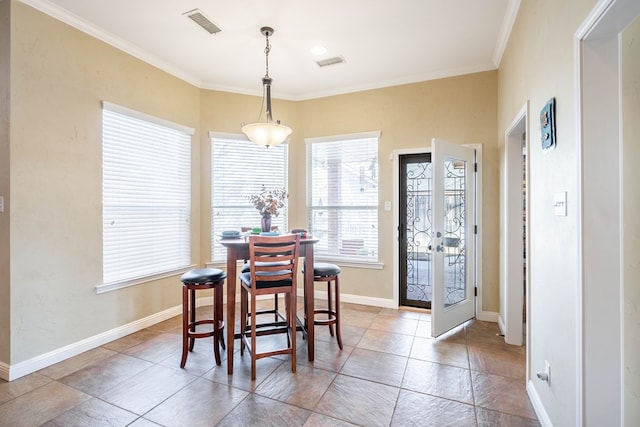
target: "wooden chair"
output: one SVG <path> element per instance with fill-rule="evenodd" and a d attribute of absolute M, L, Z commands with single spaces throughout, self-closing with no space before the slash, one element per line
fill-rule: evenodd
<path fill-rule="evenodd" d="M 278 294 L 274 294 L 274 303 L 272 308 L 267 308 L 258 310 L 257 315 L 268 314 L 274 314 L 274 322 L 286 321 L 279 309 L 279 298 Z M 250 271 L 250 265 L 247 259 L 241 270 L 241 273 L 246 273 Z M 253 227 L 241 227 L 241 232 L 245 233 L 252 231 Z M 272 226 L 270 231 L 278 231 L 278 226 Z"/>
<path fill-rule="evenodd" d="M 251 379 L 256 380 L 256 361 L 261 358 L 284 354 L 291 354 L 291 370 L 296 373 L 296 318 L 297 296 L 297 274 L 300 236 L 288 234 L 280 236 L 265 236 L 253 235 L 249 237 L 249 271 L 240 275 L 241 289 L 241 356 L 246 348 L 251 355 Z M 267 329 L 261 329 L 257 322 L 256 300 L 259 295 L 285 294 L 286 322 L 272 322 Z M 261 353 L 257 351 L 257 338 L 260 334 L 287 333 L 287 347 L 268 351 Z"/>

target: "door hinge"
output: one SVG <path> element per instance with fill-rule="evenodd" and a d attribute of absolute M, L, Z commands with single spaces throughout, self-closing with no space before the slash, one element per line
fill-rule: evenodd
<path fill-rule="evenodd" d="M 474 296 L 478 297 L 477 296 L 477 287 L 474 287 Z"/>
<path fill-rule="evenodd" d="M 474 234 L 478 234 L 478 226 L 476 225 L 474 225 Z"/>
<path fill-rule="evenodd" d="M 474 172 L 476 172 L 477 174 L 478 170 L 478 163 L 474 163 Z"/>

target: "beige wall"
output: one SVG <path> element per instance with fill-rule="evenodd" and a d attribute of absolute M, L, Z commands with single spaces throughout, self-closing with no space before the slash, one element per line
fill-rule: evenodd
<path fill-rule="evenodd" d="M 533 385 L 554 425 L 563 426 L 575 424 L 577 391 L 576 365 L 579 352 L 576 334 L 579 263 L 578 253 L 579 213 L 577 202 L 578 180 L 578 149 L 575 131 L 575 90 L 573 52 L 573 36 L 597 0 L 523 0 L 499 69 L 498 88 L 498 133 L 500 140 L 500 156 L 504 158 L 504 133 L 526 101 L 530 100 L 530 179 L 529 183 L 530 205 L 530 220 L 528 234 L 530 241 L 530 282 L 527 288 L 530 293 L 529 317 L 530 321 L 530 374 Z M 543 154 L 540 145 L 539 112 L 550 97 L 556 97 L 557 149 Z M 553 194 L 562 191 L 567 191 L 568 216 L 564 217 L 553 216 Z M 545 360 L 550 361 L 552 376 L 551 387 L 538 380 L 534 373 L 544 369 Z"/>
<path fill-rule="evenodd" d="M 394 201 L 392 166 L 389 156 L 394 149 L 417 148 L 427 148 L 434 137 L 461 144 L 474 143 L 483 144 L 484 188 L 483 213 L 484 244 L 483 273 L 483 307 L 479 310 L 498 312 L 498 240 L 489 238 L 498 233 L 498 183 L 496 129 L 496 113 L 497 75 L 495 71 L 480 73 L 388 88 L 304 101 L 300 102 L 298 126 L 295 131 L 300 144 L 304 145 L 302 138 L 380 130 L 381 134 L 379 145 L 379 173 L 380 179 L 379 202 L 382 208 L 384 201 Z M 379 209 L 380 246 L 380 261 L 385 264 L 383 271 L 344 268 L 341 280 L 341 288 L 344 293 L 391 299 L 393 296 L 393 242 L 395 238 L 392 212 Z M 292 160 L 299 165 L 305 164 L 305 150 L 299 150 L 296 157 L 292 154 Z M 300 200 L 297 217 L 304 218 L 304 200 Z M 300 176 L 300 191 L 304 191 L 304 177 Z"/>
<path fill-rule="evenodd" d="M 10 278 L 9 265 L 10 253 L 9 249 L 10 223 L 9 203 L 10 171 L 10 154 L 9 150 L 10 130 L 9 124 L 10 110 L 10 24 L 11 2 L 7 0 L 0 0 L 0 196 L 5 197 L 5 212 L 0 214 L 0 363 L 9 361 L 10 353 Z"/>
<path fill-rule="evenodd" d="M 4 300 L 0 312 L 10 317 L 10 339 L 0 334 L 4 354 L 0 353 L 0 361 L 13 365 L 178 305 L 180 301 L 176 277 L 98 295 L 94 292 L 102 277 L 101 136 L 101 100 L 107 101 L 195 128 L 193 151 L 193 262 L 200 265 L 210 260 L 209 237 L 210 219 L 209 131 L 239 133 L 240 123 L 254 120 L 258 112 L 260 98 L 198 89 L 15 0 L 3 1 L 1 11 L 13 7 L 11 26 L 11 101 L 10 176 L 0 179 L 0 191 L 10 183 L 10 222 L 2 236 L 10 236 L 10 254 L 1 261 L 10 263 L 10 274 L 0 290 L 2 297 L 11 289 L 11 303 Z M 484 187 L 484 232 L 487 237 L 483 259 L 484 311 L 498 311 L 497 245 L 498 215 L 497 127 L 497 72 L 493 71 L 403 86 L 299 102 L 274 100 L 274 115 L 293 128 L 290 149 L 290 227 L 305 227 L 305 137 L 382 130 L 380 145 L 380 201 L 393 200 L 392 162 L 388 158 L 393 149 L 428 147 L 433 136 L 459 143 L 483 143 Z M 382 270 L 344 268 L 343 292 L 366 297 L 393 298 L 392 213 L 379 209 Z"/>
<path fill-rule="evenodd" d="M 623 233 L 624 321 L 624 390 L 624 401 L 626 425 L 631 426 L 640 419 L 640 271 L 640 264 L 638 260 L 638 249 L 640 245 L 640 199 L 639 195 L 640 171 L 638 167 L 640 160 L 640 101 L 640 17 L 623 32 L 621 46 L 622 68 L 623 162 Z"/>
<path fill-rule="evenodd" d="M 101 101 L 105 100 L 198 129 L 200 93 L 198 89 L 39 12 L 19 2 L 12 1 L 11 53 L 11 222 L 10 226 L 11 340 L 10 358 L 2 360 L 14 364 L 178 305 L 180 288 L 170 279 L 98 295 L 94 292 L 102 277 L 101 148 Z M 199 236 L 199 166 L 194 165 L 194 236 Z M 194 159 L 198 159 L 200 133 L 196 131 L 193 148 Z M 194 244 L 194 261 L 199 261 L 199 245 Z"/>
<path fill-rule="evenodd" d="M 379 148 L 380 176 L 380 206 L 386 200 L 393 200 L 392 162 L 388 159 L 393 149 L 429 147 L 432 136 L 460 143 L 483 143 L 485 199 L 484 203 L 485 233 L 492 234 L 497 231 L 497 197 L 496 142 L 495 138 L 497 78 L 497 72 L 481 73 L 408 85 L 298 102 L 275 100 L 274 107 L 275 116 L 294 129 L 290 139 L 289 226 L 293 228 L 306 226 L 306 151 L 305 138 L 377 130 L 382 130 Z M 202 154 L 202 217 L 208 219 L 210 214 L 210 177 L 208 167 L 210 152 L 209 131 L 238 133 L 241 121 L 251 121 L 260 102 L 259 98 L 221 92 L 203 90 L 201 98 Z M 394 238 L 392 211 L 379 210 L 380 236 L 380 260 L 384 265 L 383 271 L 344 267 L 341 282 L 342 293 L 384 299 L 393 299 L 393 246 L 389 244 Z M 497 241 L 489 238 L 485 243 L 485 255 L 483 261 L 484 311 L 497 311 L 498 288 L 497 271 Z M 204 237 L 210 234 L 210 224 L 203 219 L 201 249 L 205 262 L 210 260 L 209 241 Z"/>

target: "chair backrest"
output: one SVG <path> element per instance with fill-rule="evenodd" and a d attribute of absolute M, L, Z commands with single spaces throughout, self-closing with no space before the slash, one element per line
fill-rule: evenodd
<path fill-rule="evenodd" d="M 296 282 L 300 240 L 300 236 L 296 234 L 288 234 L 279 236 L 265 236 L 253 235 L 249 237 L 249 244 L 251 281 L 265 287 L 272 287 L 290 284 L 296 287 Z"/>

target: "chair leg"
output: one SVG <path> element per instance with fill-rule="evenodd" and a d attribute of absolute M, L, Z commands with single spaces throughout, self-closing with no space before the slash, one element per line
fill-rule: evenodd
<path fill-rule="evenodd" d="M 335 322 L 336 330 L 336 335 L 339 347 L 342 351 L 343 347 L 341 336 L 340 317 L 340 297 L 339 282 L 339 278 L 336 274 L 334 282 L 335 286 L 335 312 L 336 324 Z"/>
<path fill-rule="evenodd" d="M 256 297 L 252 293 L 251 298 L 251 335 L 251 346 L 250 350 L 251 360 L 251 380 L 255 382 L 256 376 L 256 350 L 257 346 L 256 323 L 257 322 L 256 315 Z"/>
<path fill-rule="evenodd" d="M 220 366 L 221 362 L 220 349 L 219 349 L 221 333 L 221 316 L 222 312 L 221 303 L 222 294 L 221 291 L 222 287 L 220 284 L 215 286 L 213 292 L 214 296 L 213 313 L 213 346 L 214 354 L 216 365 Z"/>
<path fill-rule="evenodd" d="M 241 288 L 241 307 L 240 330 L 241 335 L 240 346 L 240 355 L 243 356 L 245 348 L 246 331 L 247 327 L 248 307 L 247 291 L 243 288 Z"/>
<path fill-rule="evenodd" d="M 194 288 L 189 290 L 190 296 L 190 309 L 189 313 L 190 313 L 191 332 L 196 332 L 195 318 L 196 320 L 196 303 L 195 292 Z M 194 343 L 195 345 L 195 338 L 189 338 L 189 351 L 193 351 Z"/>
<path fill-rule="evenodd" d="M 297 351 L 296 338 L 297 329 L 296 320 L 296 315 L 297 299 L 296 290 L 292 287 L 289 294 L 290 302 L 288 305 L 289 306 L 287 312 L 288 326 L 290 331 L 291 337 L 291 369 L 294 374 L 296 371 L 296 355 Z"/>
<path fill-rule="evenodd" d="M 332 280 L 328 280 L 327 283 L 327 318 L 330 320 L 332 316 Z M 330 334 L 333 338 L 334 334 L 334 331 L 333 324 L 329 324 L 329 328 Z"/>
<path fill-rule="evenodd" d="M 189 318 L 188 301 L 188 291 L 187 287 L 183 284 L 182 295 L 182 303 L 183 307 L 182 314 L 182 330 L 182 356 L 180 366 L 182 369 L 185 366 L 187 357 L 188 349 L 188 322 Z"/>

